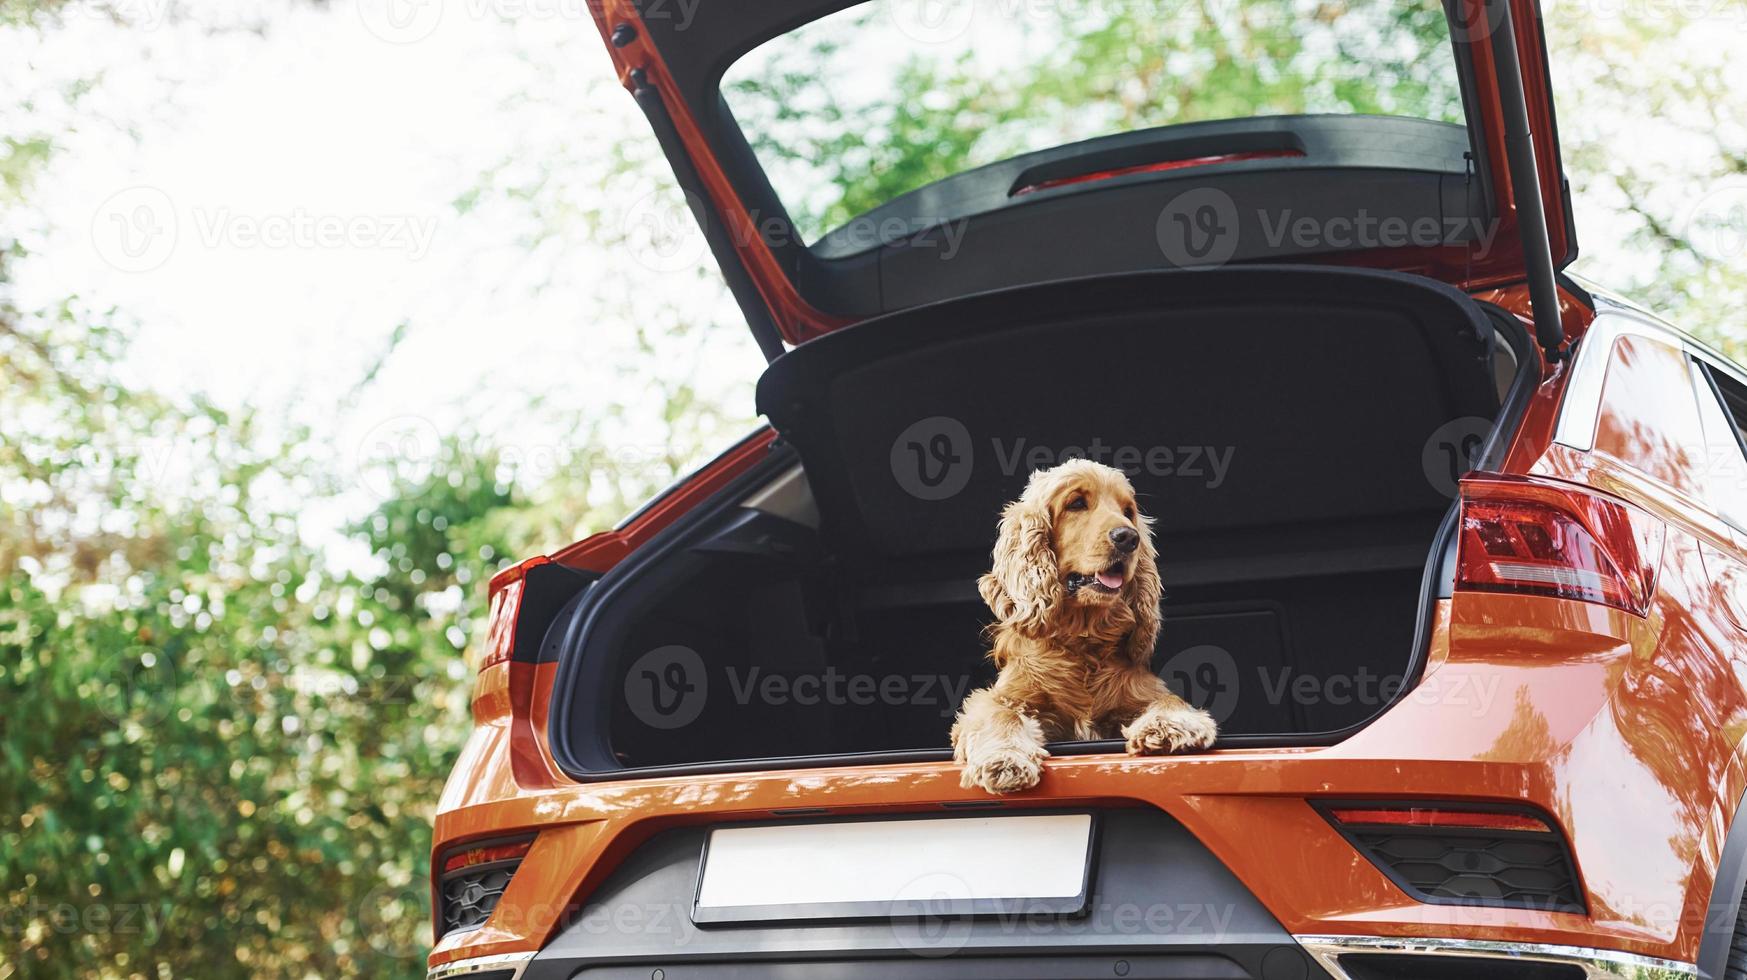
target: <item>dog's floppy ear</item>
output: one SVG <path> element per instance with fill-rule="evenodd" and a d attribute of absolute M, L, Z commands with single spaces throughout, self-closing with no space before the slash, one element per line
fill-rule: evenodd
<path fill-rule="evenodd" d="M 1044 629 L 1061 595 L 1062 588 L 1051 540 L 1051 523 L 1047 503 L 1033 499 L 1037 495 L 1027 492 L 1021 499 L 1008 505 L 1001 518 L 991 571 L 980 578 L 978 584 L 980 594 L 1000 623 L 1026 633 L 1037 633 Z"/>
<path fill-rule="evenodd" d="M 1150 662 L 1159 631 L 1161 615 L 1162 585 L 1157 566 L 1157 553 L 1152 534 L 1153 518 L 1142 516 L 1139 521 L 1141 541 L 1131 579 L 1129 604 L 1135 619 L 1135 625 L 1124 641 L 1123 652 L 1130 663 L 1145 665 Z"/>

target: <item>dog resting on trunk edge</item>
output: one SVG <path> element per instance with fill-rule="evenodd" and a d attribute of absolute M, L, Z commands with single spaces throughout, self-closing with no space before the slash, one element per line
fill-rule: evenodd
<path fill-rule="evenodd" d="M 964 767 L 960 784 L 998 794 L 1031 788 L 1040 781 L 1046 741 L 1123 738 L 1130 754 L 1159 754 L 1211 747 L 1217 735 L 1213 717 L 1176 696 L 1150 668 L 1159 626 L 1161 590 L 1150 523 L 1137 509 L 1133 487 L 1120 470 L 1079 458 L 1032 474 L 1020 498 L 1006 507 L 1001 518 L 991 571 L 979 579 L 979 592 L 995 616 L 991 657 L 999 672 L 994 685 L 971 694 L 961 707 L 950 735 L 956 760 Z"/>

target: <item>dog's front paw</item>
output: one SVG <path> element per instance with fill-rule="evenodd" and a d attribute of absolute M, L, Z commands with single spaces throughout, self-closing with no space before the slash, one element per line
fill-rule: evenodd
<path fill-rule="evenodd" d="M 979 788 L 993 794 L 1002 794 L 1029 789 L 1037 785 L 1041 778 L 1041 762 L 1048 754 L 1042 751 L 1030 752 L 1015 747 L 996 751 L 971 759 L 966 765 L 961 775 L 961 787 L 966 788 Z"/>
<path fill-rule="evenodd" d="M 1216 741 L 1218 725 L 1207 712 L 1185 704 L 1180 706 L 1156 706 L 1149 709 L 1122 729 L 1128 753 L 1136 755 L 1156 755 L 1208 748 Z"/>

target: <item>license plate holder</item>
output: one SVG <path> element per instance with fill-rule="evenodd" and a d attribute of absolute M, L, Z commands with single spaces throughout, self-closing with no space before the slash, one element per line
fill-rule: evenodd
<path fill-rule="evenodd" d="M 1096 855 L 1097 821 L 1094 813 L 1081 812 L 866 819 L 715 827 L 708 832 L 700 860 L 692 918 L 698 924 L 1021 915 L 1079 916 L 1088 910 Z"/>

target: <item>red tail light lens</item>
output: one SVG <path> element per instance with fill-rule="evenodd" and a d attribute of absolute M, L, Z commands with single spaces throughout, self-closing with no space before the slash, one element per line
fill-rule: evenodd
<path fill-rule="evenodd" d="M 1519 477 L 1471 476 L 1461 481 L 1462 506 L 1456 586 L 1457 591 L 1506 592 L 1551 596 L 1597 603 L 1644 616 L 1653 596 L 1665 530 L 1661 522 L 1627 504 L 1575 486 Z"/>
<path fill-rule="evenodd" d="M 1300 158 L 1305 155 L 1302 150 L 1281 150 L 1252 151 L 1210 155 L 1192 158 L 1148 163 L 1041 180 L 1020 186 L 1010 192 L 1010 197 L 1018 197 L 1059 187 L 1107 180 L 1134 174 L 1162 172 L 1197 167 L 1262 159 Z"/>
<path fill-rule="evenodd" d="M 524 581 L 518 578 L 496 589 L 491 596 L 485 649 L 479 665 L 480 671 L 509 660 L 513 656 L 515 639 L 515 627 L 519 615 Z"/>
<path fill-rule="evenodd" d="M 442 865 L 442 873 L 448 873 L 479 865 L 521 859 L 528 853 L 533 843 L 532 839 L 514 842 L 475 847 L 453 853 L 446 858 Z"/>
<path fill-rule="evenodd" d="M 1476 810 L 1458 810 L 1421 807 L 1332 807 L 1327 811 L 1338 823 L 1349 825 L 1470 829 L 1522 832 L 1550 833 L 1551 829 L 1545 821 L 1525 813 Z"/>

